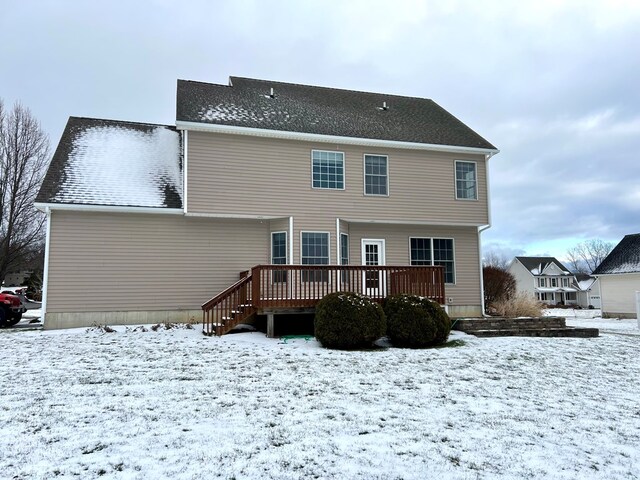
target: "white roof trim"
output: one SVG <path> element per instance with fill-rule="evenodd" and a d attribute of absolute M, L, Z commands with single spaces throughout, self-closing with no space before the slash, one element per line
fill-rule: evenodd
<path fill-rule="evenodd" d="M 167 208 L 161 207 L 140 207 L 128 206 L 106 205 L 76 204 L 41 203 L 37 202 L 33 204 L 39 211 L 44 211 L 48 208 L 53 211 L 54 210 L 80 211 L 99 212 L 124 213 L 164 214 L 181 215 L 184 213 L 182 209 Z"/>
<path fill-rule="evenodd" d="M 176 121 L 176 129 L 181 130 L 201 131 L 219 133 L 243 135 L 273 138 L 316 142 L 335 143 L 346 145 L 356 145 L 387 148 L 428 150 L 455 153 L 480 154 L 497 154 L 500 150 L 472 147 L 456 146 L 397 141 L 352 137 L 328 135 L 254 128 L 196 122 Z"/>
<path fill-rule="evenodd" d="M 240 214 L 236 214 L 232 213 L 228 214 L 216 213 L 203 213 L 189 212 L 184 215 L 188 217 L 211 218 L 217 218 L 240 219 L 247 219 L 266 220 L 281 219 L 290 218 L 289 216 L 275 215 L 277 216 L 269 215 L 262 215 Z"/>
<path fill-rule="evenodd" d="M 433 221 L 425 220 L 391 220 L 347 218 L 341 217 L 340 220 L 351 223 L 385 224 L 402 225 L 428 225 L 441 226 L 464 227 L 481 227 L 487 224 L 452 222 Z"/>

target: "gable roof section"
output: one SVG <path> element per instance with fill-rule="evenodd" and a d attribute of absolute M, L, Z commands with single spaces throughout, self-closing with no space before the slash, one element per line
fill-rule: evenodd
<path fill-rule="evenodd" d="M 36 203 L 121 206 L 136 207 L 182 208 L 181 135 L 175 128 L 169 126 L 87 118 L 70 117 L 36 199 Z"/>
<path fill-rule="evenodd" d="M 569 269 L 568 269 L 560 262 L 554 257 L 528 257 L 519 256 L 515 257 L 519 261 L 534 275 L 540 275 L 550 264 L 554 264 L 560 269 L 564 272 L 570 273 Z"/>
<path fill-rule="evenodd" d="M 627 273 L 640 273 L 640 233 L 625 236 L 596 269 L 593 273 L 595 275 L 620 274 Z"/>
<path fill-rule="evenodd" d="M 235 77 L 230 77 L 229 86 L 190 81 L 178 80 L 176 122 L 189 122 L 321 135 L 346 137 L 496 150 L 494 146 L 430 99 L 381 94 Z M 386 101 L 387 109 L 382 109 Z M 272 87 L 274 96 L 270 96 Z"/>

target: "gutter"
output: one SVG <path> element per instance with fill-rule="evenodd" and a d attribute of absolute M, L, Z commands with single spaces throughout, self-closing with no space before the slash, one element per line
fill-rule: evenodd
<path fill-rule="evenodd" d="M 333 143 L 344 145 L 357 145 L 386 148 L 412 149 L 436 151 L 465 154 L 481 154 L 490 157 L 498 153 L 499 149 L 447 145 L 374 139 L 309 133 L 294 131 L 286 131 L 237 126 L 186 121 L 176 121 L 176 130 L 184 130 L 253 136 L 314 142 Z"/>

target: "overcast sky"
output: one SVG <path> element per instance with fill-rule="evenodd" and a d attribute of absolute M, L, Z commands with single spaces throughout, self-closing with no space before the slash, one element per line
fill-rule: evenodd
<path fill-rule="evenodd" d="M 19 100 L 40 119 L 55 148 L 69 115 L 174 124 L 177 78 L 226 84 L 230 75 L 431 98 L 502 150 L 490 160 L 492 228 L 483 234 L 484 247 L 514 254 L 564 256 L 568 246 L 593 237 L 617 243 L 625 234 L 640 232 L 640 1 L 379 1 L 156 1 L 0 1 L 0 96 L 8 106 Z"/>

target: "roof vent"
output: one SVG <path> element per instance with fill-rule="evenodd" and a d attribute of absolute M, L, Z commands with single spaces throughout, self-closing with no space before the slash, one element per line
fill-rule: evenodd
<path fill-rule="evenodd" d="M 386 111 L 387 110 L 390 108 L 387 106 L 387 102 L 385 101 L 384 101 L 382 106 L 381 107 L 377 107 L 377 109 Z"/>
<path fill-rule="evenodd" d="M 269 97 L 271 98 L 275 98 L 274 88 L 272 87 L 271 86 L 270 91 Z"/>

